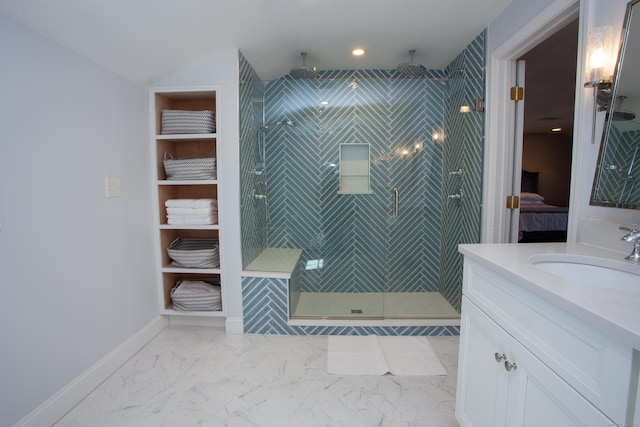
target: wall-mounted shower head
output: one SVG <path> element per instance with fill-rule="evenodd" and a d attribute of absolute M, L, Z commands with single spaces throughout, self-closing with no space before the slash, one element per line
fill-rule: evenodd
<path fill-rule="evenodd" d="M 306 60 L 307 52 L 301 52 L 302 60 L 302 66 L 294 68 L 290 71 L 289 75 L 295 79 L 306 79 L 315 78 L 317 75 L 317 71 L 316 67 L 306 67 Z"/>
<path fill-rule="evenodd" d="M 427 73 L 426 68 L 422 65 L 414 62 L 414 58 L 415 50 L 409 50 L 410 57 L 410 61 L 406 63 L 402 63 L 397 66 L 397 70 L 403 75 L 407 77 L 425 77 Z"/>
<path fill-rule="evenodd" d="M 457 74 L 462 73 L 464 74 L 467 71 L 463 68 L 458 69 L 451 70 L 445 75 L 445 79 L 448 79 Z"/>

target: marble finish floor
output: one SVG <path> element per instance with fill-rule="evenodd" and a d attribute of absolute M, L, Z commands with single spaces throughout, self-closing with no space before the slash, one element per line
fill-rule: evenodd
<path fill-rule="evenodd" d="M 100 426 L 164 426 L 305 427 L 326 426 L 335 427 L 410 426 L 455 427 L 454 410 L 459 337 L 428 337 L 447 372 L 446 376 L 423 377 L 381 376 L 334 376 L 327 373 L 327 336 L 228 335 L 219 329 L 191 327 L 172 327 L 164 330 L 57 423 L 55 427 Z"/>

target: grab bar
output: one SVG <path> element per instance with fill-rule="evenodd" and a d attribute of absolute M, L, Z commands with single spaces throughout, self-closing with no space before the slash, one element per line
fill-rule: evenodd
<path fill-rule="evenodd" d="M 394 218 L 398 218 L 399 208 L 399 192 L 398 188 L 394 188 L 393 190 L 394 196 L 393 215 Z"/>

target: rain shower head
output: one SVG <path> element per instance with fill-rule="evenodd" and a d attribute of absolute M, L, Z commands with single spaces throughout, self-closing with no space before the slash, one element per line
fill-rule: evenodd
<path fill-rule="evenodd" d="M 414 58 L 415 50 L 409 50 L 410 57 L 410 61 L 406 63 L 402 63 L 397 66 L 397 70 L 403 75 L 407 77 L 425 77 L 427 73 L 426 68 L 420 64 L 414 63 Z"/>
<path fill-rule="evenodd" d="M 302 66 L 294 68 L 290 71 L 289 75 L 295 79 L 308 79 L 316 77 L 317 73 L 316 67 L 306 67 L 306 60 L 307 52 L 301 52 L 302 60 Z"/>
<path fill-rule="evenodd" d="M 618 96 L 618 102 L 614 105 L 614 109 L 611 114 L 612 121 L 630 121 L 635 119 L 636 115 L 633 111 L 623 110 L 621 108 L 624 101 L 627 97 L 625 96 Z"/>
<path fill-rule="evenodd" d="M 619 110 L 618 111 L 614 111 L 612 114 L 612 120 L 615 121 L 629 121 L 635 119 L 636 115 L 635 113 L 629 111 L 625 111 Z"/>

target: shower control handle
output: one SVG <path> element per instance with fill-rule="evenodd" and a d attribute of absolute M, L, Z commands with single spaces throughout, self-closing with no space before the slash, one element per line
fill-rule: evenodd
<path fill-rule="evenodd" d="M 398 188 L 394 188 L 393 191 L 394 196 L 393 209 L 393 216 L 394 218 L 398 218 L 399 210 L 399 192 Z"/>
<path fill-rule="evenodd" d="M 451 194 L 447 196 L 448 199 L 459 200 L 461 200 L 463 196 L 463 192 L 464 193 L 462 188 L 460 188 L 456 194 Z"/>
<path fill-rule="evenodd" d="M 253 189 L 251 195 L 254 200 L 266 200 L 267 196 L 264 194 L 259 194 L 256 189 Z"/>

